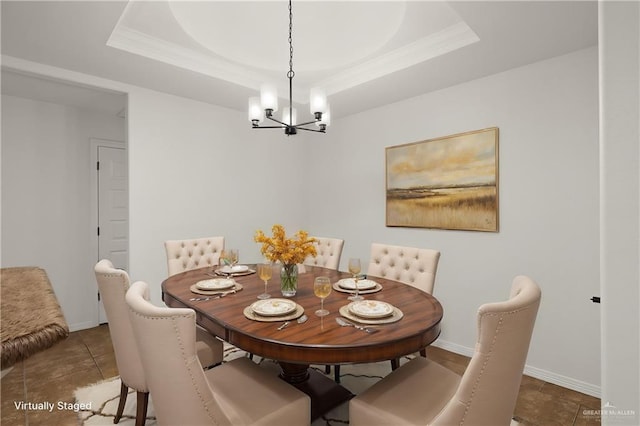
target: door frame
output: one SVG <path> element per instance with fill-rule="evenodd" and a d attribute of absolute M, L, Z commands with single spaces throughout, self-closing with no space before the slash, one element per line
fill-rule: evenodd
<path fill-rule="evenodd" d="M 98 189 L 98 172 L 97 168 L 98 156 L 98 151 L 100 147 L 118 148 L 124 149 L 126 154 L 128 154 L 126 142 L 122 141 L 97 138 L 90 138 L 90 227 L 89 231 L 90 239 L 90 248 L 92 257 L 95 261 L 91 267 L 91 271 L 99 259 L 99 243 L 97 231 L 99 225 L 98 216 L 99 212 L 98 207 L 99 194 Z M 106 316 L 102 303 L 97 297 L 98 292 L 97 285 L 94 280 L 96 291 L 96 304 L 95 325 L 107 322 Z M 128 168 L 128 155 L 126 155 L 127 161 Z M 128 190 L 128 180 L 127 182 L 127 192 Z"/>

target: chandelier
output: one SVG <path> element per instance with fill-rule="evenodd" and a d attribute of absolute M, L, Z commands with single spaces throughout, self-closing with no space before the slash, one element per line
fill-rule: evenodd
<path fill-rule="evenodd" d="M 311 88 L 310 93 L 310 112 L 314 115 L 314 120 L 298 123 L 296 109 L 292 107 L 293 78 L 295 74 L 293 69 L 292 10 L 291 0 L 289 0 L 289 35 L 288 39 L 289 47 L 289 70 L 287 74 L 289 81 L 289 106 L 283 112 L 282 121 L 275 118 L 272 114 L 278 110 L 278 99 L 276 87 L 267 83 L 260 86 L 260 98 L 254 97 L 249 99 L 248 115 L 254 129 L 277 128 L 283 129 L 286 135 L 296 135 L 298 130 L 325 133 L 327 127 L 330 123 L 330 112 L 326 96 L 320 88 Z M 279 125 L 265 126 L 259 125 L 267 118 Z M 315 124 L 316 128 L 307 127 Z"/>

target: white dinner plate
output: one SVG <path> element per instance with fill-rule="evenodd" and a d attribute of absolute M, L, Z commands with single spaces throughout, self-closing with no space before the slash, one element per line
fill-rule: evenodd
<path fill-rule="evenodd" d="M 196 283 L 196 288 L 202 290 L 223 290 L 228 289 L 234 286 L 236 282 L 232 279 L 228 279 L 217 278 L 213 279 L 209 279 L 200 281 Z"/>
<path fill-rule="evenodd" d="M 219 271 L 226 274 L 230 274 L 247 272 L 250 268 L 246 265 L 236 265 L 232 266 L 226 265 L 219 269 Z"/>
<path fill-rule="evenodd" d="M 372 319 L 383 318 L 392 315 L 394 311 L 394 307 L 388 303 L 375 300 L 364 300 L 362 301 L 353 302 L 348 305 L 349 312 L 355 315 L 363 318 Z"/>
<path fill-rule="evenodd" d="M 358 280 L 357 286 L 359 290 L 368 290 L 372 289 L 376 287 L 377 283 L 371 280 L 367 279 Z M 342 288 L 349 290 L 356 290 L 355 284 L 355 280 L 352 278 L 348 278 L 346 279 L 342 279 L 338 281 L 338 285 Z"/>
<path fill-rule="evenodd" d="M 254 302 L 251 306 L 252 311 L 258 315 L 267 316 L 281 316 L 286 315 L 296 310 L 296 303 L 287 299 L 283 299 L 275 298 L 273 299 L 267 299 Z"/>

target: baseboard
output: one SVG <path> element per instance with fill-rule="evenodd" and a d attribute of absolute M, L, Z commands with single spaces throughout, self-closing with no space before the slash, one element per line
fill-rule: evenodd
<path fill-rule="evenodd" d="M 81 323 L 69 324 L 69 331 L 71 332 L 78 331 L 91 328 L 96 327 L 98 324 L 94 322 L 85 322 Z"/>
<path fill-rule="evenodd" d="M 553 384 L 579 392 L 599 398 L 601 397 L 601 387 L 562 375 L 535 367 L 529 365 L 525 365 L 524 374 Z M 470 357 L 473 355 L 474 349 L 443 340 L 438 339 L 433 345 L 451 352 Z"/>

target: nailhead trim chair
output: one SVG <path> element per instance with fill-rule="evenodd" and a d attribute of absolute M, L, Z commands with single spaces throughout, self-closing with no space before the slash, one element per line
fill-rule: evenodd
<path fill-rule="evenodd" d="M 213 237 L 183 240 L 170 240 L 165 242 L 165 246 L 167 257 L 168 271 L 170 276 L 188 270 L 209 266 L 213 267 L 219 264 L 220 253 L 224 247 L 224 236 Z"/>
<path fill-rule="evenodd" d="M 367 271 L 367 277 L 381 277 L 409 284 L 432 295 L 435 280 L 440 254 L 438 250 L 398 246 L 378 243 L 372 243 L 370 259 Z M 334 368 L 334 380 L 339 383 L 340 368 L 338 364 Z M 399 359 L 392 359 L 390 364 L 393 371 L 399 366 Z M 426 358 L 426 349 L 421 349 L 420 354 Z"/>
<path fill-rule="evenodd" d="M 104 259 L 95 265 L 94 270 L 99 290 L 109 325 L 109 329 L 121 382 L 121 390 L 119 404 L 114 421 L 115 424 L 120 421 L 125 406 L 129 387 L 137 392 L 136 426 L 144 425 L 146 415 L 149 390 L 138 350 L 135 343 L 135 338 L 129 318 L 129 310 L 125 301 L 125 295 L 130 285 L 129 277 L 126 271 L 119 269 L 115 269 L 111 261 Z M 198 340 L 197 345 L 197 354 L 204 366 L 212 366 L 222 362 L 223 354 L 223 347 L 220 341 L 200 328 L 196 332 Z"/>
<path fill-rule="evenodd" d="M 518 276 L 513 281 L 509 301 L 484 304 L 479 308 L 477 317 L 478 334 L 474 353 L 466 370 L 461 377 L 444 367 L 427 359 L 418 357 L 405 364 L 350 401 L 349 406 L 350 426 L 407 425 L 509 425 L 513 415 L 523 371 L 541 298 L 541 290 L 533 280 L 524 276 Z"/>
<path fill-rule="evenodd" d="M 436 250 L 372 243 L 370 261 L 367 271 L 367 276 L 377 276 L 394 280 L 413 286 L 429 294 L 433 294 L 438 263 L 441 253 Z M 399 367 L 399 360 L 391 360 L 392 369 Z M 426 350 L 422 349 L 419 353 L 426 358 Z"/>
<path fill-rule="evenodd" d="M 148 302 L 148 283 L 138 281 L 132 285 L 126 296 L 130 317 L 154 404 L 158 425 L 297 425 L 310 425 L 310 397 L 246 358 L 238 358 L 210 370 L 203 371 L 195 352 L 195 311 L 185 308 L 165 308 L 157 307 Z"/>
<path fill-rule="evenodd" d="M 339 268 L 341 255 L 343 249 L 344 241 L 343 239 L 320 237 L 314 237 L 317 241 L 316 246 L 317 254 L 314 258 L 310 256 L 305 259 L 304 264 L 312 266 L 317 266 L 336 270 Z"/>
<path fill-rule="evenodd" d="M 165 246 L 169 276 L 171 276 L 185 271 L 209 266 L 212 267 L 218 266 L 221 252 L 224 248 L 224 237 L 220 236 L 203 238 L 179 240 L 169 240 L 164 242 Z M 253 359 L 253 354 L 248 354 L 251 359 Z"/>

